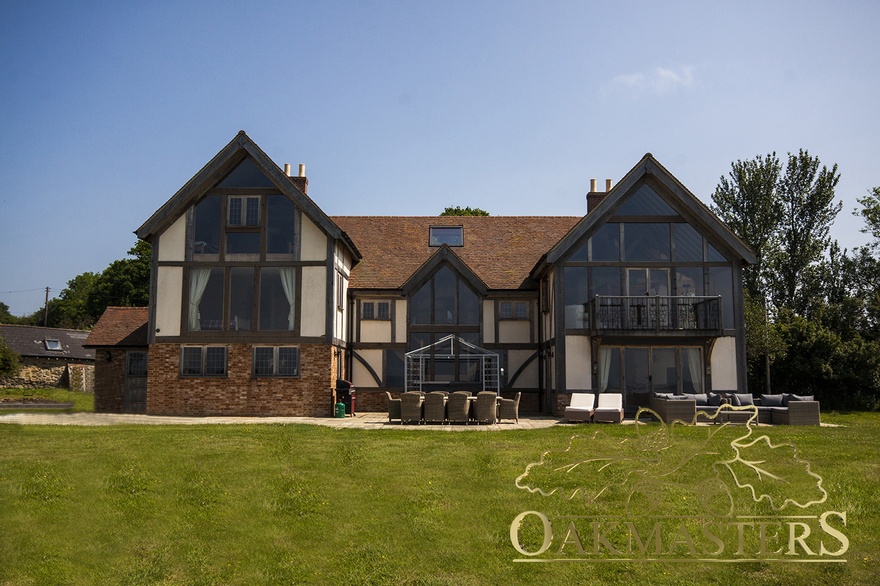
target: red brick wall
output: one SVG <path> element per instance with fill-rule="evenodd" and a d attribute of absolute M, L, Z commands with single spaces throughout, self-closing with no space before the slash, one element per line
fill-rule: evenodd
<path fill-rule="evenodd" d="M 252 346 L 248 344 L 227 344 L 227 377 L 180 377 L 180 344 L 154 344 L 149 349 L 147 400 L 147 413 L 157 415 L 209 416 L 216 415 L 243 416 L 313 416 L 324 417 L 332 415 L 330 390 L 335 386 L 337 361 L 335 348 L 329 345 L 300 345 L 300 378 L 255 378 L 251 377 L 252 363 Z"/>
<path fill-rule="evenodd" d="M 111 413 L 122 413 L 125 381 L 126 363 L 126 350 L 100 348 L 96 350 L 94 393 L 96 412 Z"/>

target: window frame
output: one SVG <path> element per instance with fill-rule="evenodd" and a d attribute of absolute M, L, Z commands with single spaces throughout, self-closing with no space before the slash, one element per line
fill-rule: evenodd
<path fill-rule="evenodd" d="M 530 317 L 529 302 L 524 300 L 508 299 L 498 301 L 498 319 L 506 321 L 529 321 Z M 521 315 L 519 310 L 524 308 L 525 314 Z M 509 314 L 505 310 L 505 306 L 509 306 Z"/>
<path fill-rule="evenodd" d="M 189 344 L 181 346 L 179 376 L 182 378 L 226 378 L 228 375 L 228 348 L 224 345 L 194 345 Z M 223 351 L 223 373 L 207 373 L 208 367 L 208 358 L 209 350 L 216 350 L 218 349 Z M 189 350 L 193 350 L 198 349 L 200 353 L 200 367 L 198 373 L 185 372 L 186 366 L 185 354 Z"/>
<path fill-rule="evenodd" d="M 445 245 L 452 247 L 464 247 L 464 242 L 463 225 L 439 225 L 439 226 L 429 226 L 429 247 L 439 247 Z M 458 237 L 455 237 L 456 233 Z"/>
<path fill-rule="evenodd" d="M 301 356 L 298 345 L 255 345 L 252 349 L 252 357 L 251 374 L 253 378 L 300 378 L 300 360 Z M 263 349 L 272 349 L 272 373 L 257 373 L 257 351 Z M 295 351 L 295 359 L 294 371 L 292 374 L 286 373 L 279 373 L 280 359 L 280 351 L 283 349 Z"/>
<path fill-rule="evenodd" d="M 262 227 L 262 221 L 263 195 L 226 195 L 226 228 L 239 229 L 250 229 Z M 256 223 L 249 223 L 249 202 L 254 200 L 257 202 L 256 211 Z M 232 202 L 237 200 L 243 202 L 238 212 L 239 217 L 237 222 L 233 222 L 232 215 L 233 208 Z"/>
<path fill-rule="evenodd" d="M 390 321 L 391 317 L 390 305 L 391 305 L 390 301 L 382 300 L 369 300 L 361 302 L 361 320 L 380 321 Z M 384 316 L 382 309 L 384 306 Z"/>

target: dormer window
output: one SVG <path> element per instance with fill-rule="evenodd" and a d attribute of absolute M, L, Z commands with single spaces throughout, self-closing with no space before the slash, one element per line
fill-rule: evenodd
<path fill-rule="evenodd" d="M 45 339 L 44 342 L 46 350 L 53 351 L 62 351 L 62 347 L 60 341 L 56 339 Z"/>
<path fill-rule="evenodd" d="M 429 245 L 433 247 L 438 247 L 444 244 L 453 247 L 459 247 L 463 246 L 463 226 L 431 226 L 430 230 Z"/>

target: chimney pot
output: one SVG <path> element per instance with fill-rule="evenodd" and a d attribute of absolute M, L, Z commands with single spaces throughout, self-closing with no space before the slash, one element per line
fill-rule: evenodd
<path fill-rule="evenodd" d="M 286 176 L 290 177 L 291 175 L 291 166 L 289 163 L 285 163 L 284 166 L 284 172 Z"/>
<path fill-rule="evenodd" d="M 305 164 L 300 163 L 302 164 L 299 164 L 299 177 L 306 177 L 306 168 Z"/>
<path fill-rule="evenodd" d="M 612 185 L 613 185 L 612 179 L 606 179 L 606 185 L 605 189 L 606 193 L 610 191 L 612 189 Z"/>
<path fill-rule="evenodd" d="M 597 181 L 595 178 L 591 178 L 590 181 L 590 192 L 596 192 L 597 188 Z"/>

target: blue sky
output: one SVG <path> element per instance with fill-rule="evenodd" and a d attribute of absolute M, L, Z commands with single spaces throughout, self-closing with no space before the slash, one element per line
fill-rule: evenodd
<path fill-rule="evenodd" d="M 618 180 L 649 151 L 706 203 L 732 161 L 775 151 L 782 157 L 803 147 L 842 174 L 836 195 L 845 204 L 831 235 L 849 248 L 866 243 L 861 221 L 851 215 L 858 198 L 880 182 L 876 161 L 880 148 L 880 49 L 875 25 L 880 21 L 880 2 L 455 2 L 164 2 L 4 2 L 0 6 L 0 297 L 19 316 L 41 308 L 46 285 L 56 297 L 70 279 L 85 271 L 100 272 L 134 245 L 134 231 L 242 128 L 278 163 L 306 163 L 312 198 L 330 215 L 438 215 L 447 205 L 478 206 L 496 215 L 583 215 L 590 178 Z"/>

